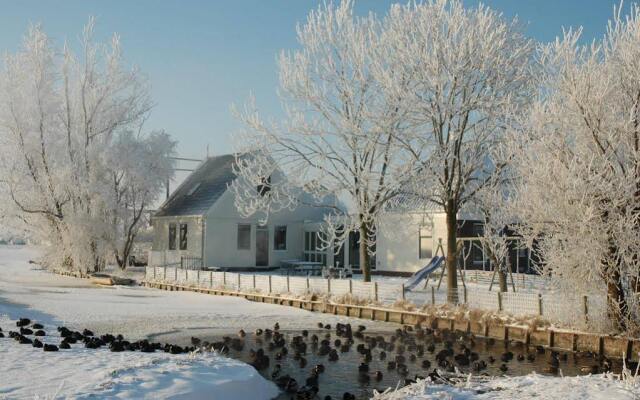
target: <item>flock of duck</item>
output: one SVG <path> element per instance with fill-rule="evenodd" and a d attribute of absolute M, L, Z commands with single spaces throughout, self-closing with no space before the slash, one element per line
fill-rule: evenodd
<path fill-rule="evenodd" d="M 545 373 L 557 373 L 562 364 L 567 362 L 568 354 L 545 350 L 542 346 L 530 348 L 518 343 L 506 344 L 504 352 L 497 359 L 490 355 L 482 359 L 475 349 L 477 340 L 473 334 L 406 325 L 389 336 L 367 334 L 365 326 L 361 325 L 354 328 L 349 324 L 338 323 L 333 327 L 329 324 L 318 323 L 318 329 L 313 333 L 303 329 L 299 335 L 286 335 L 281 332 L 279 324 L 275 323 L 272 329 L 258 329 L 253 332 L 253 340 L 257 348 L 248 350 L 250 363 L 254 368 L 267 376 L 285 392 L 297 400 L 317 399 L 321 384 L 331 385 L 331 381 L 322 383 L 322 374 L 354 348 L 360 360 L 353 372 L 360 383 L 381 382 L 385 373 L 396 374 L 397 379 L 406 385 L 429 376 L 433 382 L 446 383 L 451 382 L 446 373 L 469 372 L 484 374 L 489 365 L 500 364 L 498 369 L 504 373 L 508 371 L 513 360 L 534 362 L 538 356 L 547 358 Z M 173 354 L 188 353 L 197 349 L 227 354 L 231 350 L 244 352 L 246 332 L 241 329 L 235 337 L 228 336 L 212 343 L 192 336 L 190 346 L 180 346 L 168 343 L 164 344 L 144 340 L 129 342 L 121 335 L 106 334 L 98 336 L 89 330 L 75 331 L 63 326 L 57 328 L 61 340 L 59 344 L 44 343 L 41 338 L 48 336 L 43 325 L 22 317 L 16 323 L 17 330 L 8 331 L 7 335 L 19 343 L 52 352 L 71 348 L 75 343 L 94 349 L 106 346 L 111 352 L 132 351 L 150 352 L 161 351 Z M 309 363 L 308 358 L 312 353 L 316 359 L 326 357 L 327 364 L 318 363 L 310 369 L 303 383 L 284 373 L 283 362 L 305 370 Z M 582 372 L 595 373 L 611 370 L 611 360 L 604 359 L 581 368 Z M 416 375 L 409 377 L 409 365 L 414 370 L 420 368 L 426 376 Z M 375 356 L 379 365 L 386 365 L 386 371 L 370 367 Z M 342 400 L 354 400 L 356 396 L 349 392 L 343 392 Z M 484 339 L 484 343 L 489 348 L 495 345 L 495 339 Z M 587 358 L 595 358 L 594 354 L 581 354 Z M 508 348 L 521 349 L 516 355 Z M 0 339 L 6 334 L 0 329 Z M 323 400 L 332 400 L 331 396 L 325 396 Z"/>
<path fill-rule="evenodd" d="M 333 381 L 322 382 L 322 375 L 348 353 L 355 350 L 360 361 L 355 363 L 353 373 L 361 383 L 377 383 L 383 380 L 384 374 L 394 374 L 395 379 L 405 385 L 427 377 L 438 383 L 451 383 L 455 374 L 462 372 L 487 375 L 489 364 L 506 374 L 512 362 L 533 362 L 538 358 L 545 364 L 544 372 L 555 374 L 568 359 L 568 354 L 547 350 L 541 346 L 529 348 L 520 343 L 506 343 L 504 350 L 497 359 L 491 355 L 481 357 L 474 349 L 479 341 L 491 349 L 497 342 L 492 339 L 477 339 L 473 334 L 406 325 L 389 336 L 368 334 L 364 325 L 353 327 L 349 324 L 338 323 L 333 327 L 329 324 L 318 323 L 318 329 L 313 333 L 303 329 L 299 334 L 283 334 L 277 322 L 272 329 L 257 329 L 253 334 L 253 341 L 257 347 L 248 349 L 248 359 L 252 366 L 274 381 L 282 390 L 296 400 L 316 399 L 321 384 L 332 385 Z M 225 353 L 231 350 L 244 352 L 246 332 L 241 329 L 236 337 L 225 336 L 221 341 L 210 343 L 195 337 L 190 338 L 192 345 Z M 604 359 L 600 362 L 594 361 L 581 368 L 582 372 L 595 373 L 611 370 L 611 361 Z M 285 372 L 284 363 L 290 367 L 299 368 L 297 375 L 307 377 L 297 380 Z M 326 363 L 316 364 L 307 371 L 310 355 L 315 359 L 326 358 Z M 353 393 L 343 392 L 342 400 L 356 399 Z M 578 355 L 586 359 L 594 359 L 595 355 L 591 353 Z M 422 370 L 424 375 L 409 374 L 410 370 Z M 384 366 L 376 370 L 372 364 Z M 324 400 L 332 400 L 331 396 L 325 396 Z M 521 351 L 516 354 L 510 350 Z"/>

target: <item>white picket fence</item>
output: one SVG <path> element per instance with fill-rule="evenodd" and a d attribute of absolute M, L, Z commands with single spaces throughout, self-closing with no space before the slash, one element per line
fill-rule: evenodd
<path fill-rule="evenodd" d="M 400 300 L 408 301 L 419 307 L 429 304 L 437 305 L 447 303 L 447 292 L 444 282 L 439 291 L 434 284 L 405 293 L 403 284 L 388 282 L 365 282 L 354 279 L 335 279 L 316 277 L 307 277 L 193 270 L 170 267 L 146 267 L 145 279 L 149 282 L 174 284 L 205 289 L 223 289 L 235 291 L 298 296 L 310 294 L 325 295 L 336 297 L 349 294 L 356 298 L 390 306 Z M 496 288 L 492 291 L 487 290 L 488 284 L 457 288 L 458 302 L 467 304 L 469 308 L 509 313 L 518 316 L 541 316 L 550 321 L 582 328 L 588 325 L 599 325 L 606 321 L 606 296 L 591 295 L 559 296 L 551 291 L 535 292 L 530 290 L 501 293 Z M 473 273 L 467 273 L 467 282 L 474 282 Z M 529 281 L 529 289 L 539 277 L 531 277 Z M 478 276 L 486 279 L 486 273 Z"/>

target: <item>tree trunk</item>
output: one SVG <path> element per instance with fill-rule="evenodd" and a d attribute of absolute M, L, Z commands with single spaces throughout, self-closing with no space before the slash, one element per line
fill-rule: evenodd
<path fill-rule="evenodd" d="M 458 304 L 457 278 L 457 213 L 453 205 L 453 200 L 448 200 L 446 207 L 447 242 L 446 266 L 447 282 L 447 303 Z"/>
<path fill-rule="evenodd" d="M 499 264 L 495 267 L 500 269 L 498 271 L 499 282 L 499 286 L 500 292 L 506 292 L 508 291 L 507 278 L 507 273 L 506 268 L 501 268 Z"/>
<path fill-rule="evenodd" d="M 611 274 L 607 281 L 607 310 L 610 318 L 614 323 L 616 328 L 623 333 L 626 329 L 626 320 L 628 308 L 620 274 L 618 269 L 616 268 Z"/>
<path fill-rule="evenodd" d="M 369 229 L 366 223 L 361 223 L 359 232 L 360 236 L 359 249 L 359 259 L 360 267 L 362 271 L 363 275 L 363 279 L 366 283 L 371 281 L 371 276 L 370 255 L 368 249 L 367 243 L 367 239 L 369 235 Z"/>

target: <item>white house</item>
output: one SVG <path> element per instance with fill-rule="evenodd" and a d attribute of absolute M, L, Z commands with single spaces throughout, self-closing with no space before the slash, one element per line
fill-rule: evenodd
<path fill-rule="evenodd" d="M 338 243 L 326 250 L 321 239 L 324 216 L 334 211 L 338 202 L 332 198 L 332 204 L 299 205 L 295 210 L 284 210 L 270 215 L 266 225 L 261 225 L 258 217 L 242 217 L 234 205 L 234 194 L 228 187 L 236 178 L 233 172 L 234 155 L 223 155 L 207 159 L 177 188 L 152 218 L 154 237 L 149 259 L 150 265 L 192 264 L 229 269 L 263 269 L 279 267 L 282 260 L 300 260 L 318 262 L 326 266 L 347 267 L 359 273 L 358 232 L 352 232 L 344 244 Z M 442 250 L 446 255 L 446 225 L 444 212 L 421 210 L 417 208 L 386 213 L 377 235 L 375 255 L 372 264 L 373 274 L 405 275 L 412 274 L 429 263 L 441 244 Z M 482 223 L 467 216 L 459 216 L 458 235 L 462 237 L 476 237 L 482 233 Z M 465 262 L 466 268 L 483 268 L 486 264 L 481 252 L 465 243 L 467 247 Z M 311 196 L 302 203 L 313 203 Z M 281 176 L 271 176 L 272 180 L 285 178 Z"/>
<path fill-rule="evenodd" d="M 300 206 L 293 210 L 287 210 L 271 214 L 266 225 L 261 225 L 258 217 L 246 218 L 239 214 L 234 204 L 234 196 L 229 187 L 236 177 L 233 171 L 234 155 L 222 155 L 207 159 L 176 189 L 153 217 L 154 238 L 149 260 L 150 265 L 163 265 L 183 263 L 196 263 L 211 267 L 228 268 L 263 268 L 280 266 L 281 260 L 300 259 L 303 255 L 304 227 L 306 223 L 322 221 L 325 214 L 332 211 L 321 204 Z M 282 177 L 272 176 L 272 180 Z"/>

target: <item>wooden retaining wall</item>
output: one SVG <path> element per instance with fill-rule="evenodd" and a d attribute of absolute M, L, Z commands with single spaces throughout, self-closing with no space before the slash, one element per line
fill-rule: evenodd
<path fill-rule="evenodd" d="M 527 326 L 503 324 L 499 322 L 484 323 L 461 319 L 448 318 L 425 313 L 388 308 L 331 303 L 278 296 L 210 288 L 201 288 L 176 284 L 150 282 L 144 281 L 143 286 L 172 291 L 190 291 L 215 295 L 243 297 L 248 300 L 263 303 L 283 305 L 317 312 L 363 319 L 411 325 L 419 324 L 430 327 L 472 333 L 477 336 L 519 342 L 532 346 L 541 346 L 551 349 L 576 352 L 591 352 L 605 357 L 621 359 L 625 356 L 630 360 L 639 361 L 640 339 L 598 334 L 569 330 L 545 328 L 533 329 Z"/>

